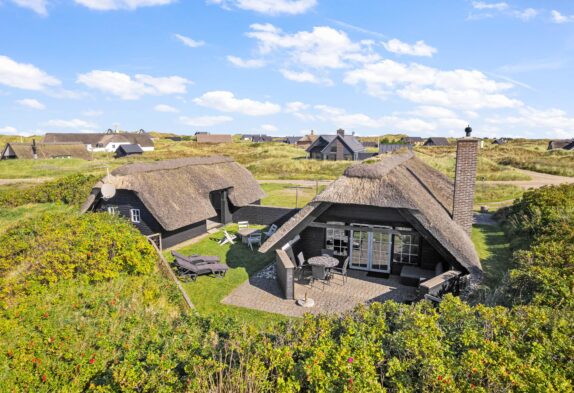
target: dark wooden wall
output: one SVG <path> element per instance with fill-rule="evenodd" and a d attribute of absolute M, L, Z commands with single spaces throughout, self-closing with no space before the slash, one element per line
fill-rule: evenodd
<path fill-rule="evenodd" d="M 282 208 L 278 207 L 264 206 L 253 204 L 233 209 L 233 222 L 248 221 L 253 224 L 266 225 L 277 224 L 279 227 L 295 214 L 299 209 Z"/>

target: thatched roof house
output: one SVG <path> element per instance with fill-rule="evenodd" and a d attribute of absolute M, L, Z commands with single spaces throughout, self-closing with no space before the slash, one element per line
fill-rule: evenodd
<path fill-rule="evenodd" d="M 453 278 L 466 276 L 476 281 L 482 277 L 482 268 L 470 236 L 478 144 L 478 139 L 464 138 L 458 141 L 457 179 L 455 184 L 447 177 L 418 159 L 412 152 L 386 154 L 349 167 L 342 176 L 333 183 L 281 227 L 260 248 L 261 252 L 276 250 L 292 251 L 291 256 L 303 252 L 306 258 L 322 254 L 324 249 L 331 250 L 341 263 L 348 258 L 352 269 L 399 275 L 402 280 L 423 286 L 427 279 L 433 278 L 427 293 L 437 293 L 451 286 Z"/>
<path fill-rule="evenodd" d="M 145 151 L 154 151 L 154 144 L 152 139 L 148 133 L 142 132 L 135 133 L 119 132 L 116 133 L 112 132 L 110 133 L 47 133 L 44 137 L 42 142 L 51 144 L 58 143 L 82 143 L 88 151 L 99 152 L 115 152 L 120 145 L 131 144 L 139 145 Z"/>
<path fill-rule="evenodd" d="M 220 134 L 198 134 L 197 136 L 196 134 L 196 139 L 197 143 L 208 143 L 212 144 L 223 143 L 232 143 L 233 141 L 232 135 Z"/>
<path fill-rule="evenodd" d="M 400 139 L 401 143 L 415 145 L 413 146 L 421 145 L 426 141 L 421 137 L 415 137 L 407 136 Z"/>
<path fill-rule="evenodd" d="M 73 158 L 78 158 L 88 160 L 92 159 L 90 152 L 88 152 L 83 144 L 79 143 L 34 143 L 7 143 L 2 152 L 0 159 L 36 159 Z"/>
<path fill-rule="evenodd" d="M 258 201 L 265 195 L 249 171 L 229 158 L 220 156 L 184 158 L 148 163 L 140 163 L 123 166 L 115 170 L 95 186 L 91 194 L 82 207 L 82 211 L 116 211 L 120 214 L 130 218 L 144 234 L 161 233 L 167 245 L 174 244 L 206 232 L 206 220 L 224 223 L 230 222 L 235 209 Z M 111 198 L 104 200 L 101 190 L 104 183 L 112 185 L 116 190 L 116 194 Z"/>

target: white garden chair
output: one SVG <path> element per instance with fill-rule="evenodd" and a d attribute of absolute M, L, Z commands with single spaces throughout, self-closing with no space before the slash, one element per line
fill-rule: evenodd
<path fill-rule="evenodd" d="M 229 243 L 233 245 L 235 244 L 235 239 L 236 241 L 237 237 L 238 236 L 229 234 L 225 229 L 224 232 L 224 238 L 221 239 L 219 243 L 220 246 Z"/>

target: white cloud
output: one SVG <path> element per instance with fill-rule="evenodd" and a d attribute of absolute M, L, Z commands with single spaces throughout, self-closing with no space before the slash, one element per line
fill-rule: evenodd
<path fill-rule="evenodd" d="M 513 87 L 512 83 L 502 83 L 490 79 L 480 71 L 459 69 L 446 71 L 414 63 L 408 64 L 401 63 L 390 60 L 384 60 L 379 62 L 365 65 L 361 68 L 347 72 L 344 79 L 345 83 L 352 85 L 364 84 L 368 93 L 374 96 L 383 97 L 395 94 L 405 99 L 419 104 L 449 107 L 473 110 L 484 108 L 500 108 L 517 107 L 523 104 L 518 100 L 510 98 L 500 93 Z"/>
<path fill-rule="evenodd" d="M 124 100 L 135 100 L 140 98 L 145 95 L 158 95 L 185 94 L 187 91 L 187 85 L 193 82 L 179 76 L 161 77 L 154 77 L 142 74 L 136 74 L 133 78 L 129 75 L 123 73 L 108 71 L 95 70 L 84 74 L 80 74 L 77 79 L 77 83 L 80 83 L 97 90 L 117 96 Z"/>
<path fill-rule="evenodd" d="M 525 22 L 530 20 L 536 17 L 539 13 L 536 9 L 530 8 L 529 8 L 522 10 L 514 11 L 513 14 L 516 18 L 520 19 Z"/>
<path fill-rule="evenodd" d="M 182 116 L 179 118 L 182 123 L 190 126 L 199 127 L 210 127 L 229 122 L 233 120 L 233 118 L 229 116 L 208 116 L 190 117 Z"/>
<path fill-rule="evenodd" d="M 250 116 L 260 116 L 271 115 L 280 112 L 281 108 L 279 105 L 269 102 L 262 102 L 249 99 L 237 99 L 232 92 L 226 91 L 212 91 L 204 94 L 200 97 L 193 100 L 195 104 L 225 112 L 235 112 Z"/>
<path fill-rule="evenodd" d="M 303 83 L 324 84 L 328 86 L 334 85 L 330 79 L 325 78 L 325 79 L 317 77 L 317 76 L 311 73 L 306 71 L 298 72 L 285 69 L 279 70 L 283 76 L 287 79 L 293 81 Z"/>
<path fill-rule="evenodd" d="M 178 109 L 168 105 L 164 104 L 159 104 L 154 107 L 154 110 L 158 112 L 171 113 L 175 113 L 179 112 Z"/>
<path fill-rule="evenodd" d="M 452 118 L 457 116 L 452 110 L 446 108 L 434 106 L 419 106 L 414 111 L 410 112 L 415 115 L 423 117 L 438 118 Z"/>
<path fill-rule="evenodd" d="M 403 42 L 398 39 L 392 39 L 386 42 L 383 42 L 383 45 L 387 51 L 397 54 L 402 55 L 406 55 L 428 57 L 432 57 L 437 51 L 437 49 L 433 47 L 428 45 L 422 40 L 418 41 L 414 44 L 410 44 Z"/>
<path fill-rule="evenodd" d="M 473 8 L 480 10 L 494 10 L 501 11 L 505 10 L 509 8 L 509 6 L 506 2 L 490 3 L 485 2 L 481 1 L 473 1 L 472 4 Z"/>
<path fill-rule="evenodd" d="M 6 56 L 0 56 L 0 83 L 8 86 L 28 90 L 43 90 L 51 86 L 57 86 L 62 83 L 54 77 L 49 75 L 42 70 L 31 64 L 19 63 Z"/>
<path fill-rule="evenodd" d="M 265 61 L 260 59 L 251 59 L 245 60 L 235 56 L 229 55 L 228 57 L 227 55 L 227 60 L 236 66 L 242 68 L 261 68 L 265 66 Z"/>
<path fill-rule="evenodd" d="M 100 11 L 121 10 L 121 9 L 128 10 L 134 10 L 140 7 L 158 6 L 171 4 L 176 2 L 176 0 L 75 0 L 76 3 L 82 5 L 91 9 Z"/>
<path fill-rule="evenodd" d="M 14 127 L 8 126 L 4 126 L 6 127 L 0 127 L 0 134 L 15 134 L 18 132 L 16 128 Z"/>
<path fill-rule="evenodd" d="M 17 100 L 17 103 L 23 106 L 30 108 L 39 110 L 43 110 L 46 108 L 44 104 L 35 99 L 20 99 L 22 100 Z"/>
<path fill-rule="evenodd" d="M 45 125 L 43 126 L 58 128 L 86 129 L 93 129 L 98 127 L 98 125 L 94 123 L 79 119 L 64 120 L 60 119 L 50 120 L 42 124 Z"/>
<path fill-rule="evenodd" d="M 271 15 L 276 15 L 283 14 L 292 15 L 301 14 L 307 12 L 317 4 L 317 0 L 208 0 L 208 3 L 221 5 L 225 9 L 237 8 L 247 10 L 254 11 L 262 14 Z"/>
<path fill-rule="evenodd" d="M 44 16 L 48 15 L 47 8 L 47 0 L 12 0 L 13 3 L 21 7 L 27 8 L 31 10 L 40 15 Z"/>
<path fill-rule="evenodd" d="M 559 24 L 561 24 L 574 21 L 574 15 L 567 16 L 562 14 L 559 11 L 553 10 L 551 12 L 553 22 Z"/>
<path fill-rule="evenodd" d="M 262 126 L 261 124 L 261 129 L 264 131 L 272 133 L 273 132 L 277 132 L 279 128 L 274 125 L 270 124 L 263 124 Z"/>
<path fill-rule="evenodd" d="M 285 105 L 285 112 L 290 113 L 300 112 L 309 108 L 309 105 L 299 101 L 293 101 L 295 102 L 290 102 Z"/>
<path fill-rule="evenodd" d="M 265 55 L 275 52 L 285 51 L 286 62 L 293 63 L 306 67 L 321 69 L 334 69 L 347 67 L 350 63 L 364 63 L 376 61 L 381 57 L 372 51 L 373 41 L 368 40 L 357 42 L 352 41 L 345 32 L 325 26 L 314 27 L 312 31 L 302 31 L 292 34 L 284 33 L 278 28 L 271 24 L 251 24 L 251 32 L 245 33 L 249 37 L 257 40 L 260 54 Z"/>
<path fill-rule="evenodd" d="M 192 48 L 196 48 L 205 45 L 205 41 L 198 41 L 188 37 L 179 34 L 175 34 L 175 37 L 181 42 L 185 45 Z"/>
<path fill-rule="evenodd" d="M 562 110 L 553 108 L 546 110 L 540 110 L 526 106 L 519 109 L 517 115 L 505 116 L 494 116 L 486 119 L 487 124 L 503 126 L 506 130 L 511 129 L 521 133 L 528 131 L 534 132 L 533 137 L 541 137 L 540 133 L 545 132 L 548 137 L 571 137 L 574 133 L 574 118 L 570 117 Z"/>

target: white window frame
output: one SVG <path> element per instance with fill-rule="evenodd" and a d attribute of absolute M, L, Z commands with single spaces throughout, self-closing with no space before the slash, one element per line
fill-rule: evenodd
<path fill-rule="evenodd" d="M 141 221 L 141 213 L 140 209 L 130 209 L 130 218 L 132 223 L 140 223 Z"/>
<path fill-rule="evenodd" d="M 397 263 L 411 265 L 418 265 L 419 263 L 421 250 L 420 249 L 420 235 L 415 231 L 412 228 L 396 227 L 395 230 L 408 231 L 413 232 L 410 234 L 407 233 L 398 235 L 394 235 L 394 238 L 392 254 L 393 263 Z M 396 255 L 398 260 L 394 260 Z"/>
<path fill-rule="evenodd" d="M 117 206 L 107 206 L 107 211 L 110 215 L 114 216 L 119 215 L 119 207 Z"/>

